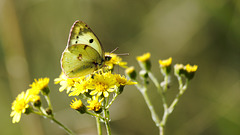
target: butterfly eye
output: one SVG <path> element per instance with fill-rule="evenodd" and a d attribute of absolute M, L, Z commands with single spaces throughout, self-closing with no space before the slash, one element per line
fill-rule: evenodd
<path fill-rule="evenodd" d="M 89 43 L 92 43 L 93 41 L 93 39 L 91 39 L 90 38 Z"/>
<path fill-rule="evenodd" d="M 112 57 L 110 56 L 105 56 L 105 61 L 110 61 Z"/>

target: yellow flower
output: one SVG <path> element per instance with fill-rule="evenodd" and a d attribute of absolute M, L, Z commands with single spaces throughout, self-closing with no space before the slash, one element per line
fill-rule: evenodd
<path fill-rule="evenodd" d="M 75 97 L 75 102 L 73 99 L 70 105 L 71 108 L 76 110 L 83 114 L 84 113 L 86 112 L 86 108 L 80 99 L 78 101 Z"/>
<path fill-rule="evenodd" d="M 131 67 L 127 68 L 125 71 L 126 74 L 130 74 L 135 71 L 135 69 L 132 65 Z"/>
<path fill-rule="evenodd" d="M 132 82 L 131 80 L 127 80 L 127 78 L 124 78 L 126 77 L 119 75 L 121 74 L 115 74 L 115 76 L 117 83 L 117 87 L 127 85 L 133 85 L 138 83 L 136 82 Z"/>
<path fill-rule="evenodd" d="M 141 56 L 137 56 L 136 59 L 141 62 L 144 62 L 150 59 L 151 54 L 149 52 L 147 53 L 146 53 Z"/>
<path fill-rule="evenodd" d="M 165 60 L 159 60 L 159 63 L 161 67 L 167 67 L 171 65 L 172 61 L 172 57 L 169 58 Z"/>
<path fill-rule="evenodd" d="M 14 118 L 12 118 L 12 123 L 18 123 L 20 120 L 22 112 L 23 113 L 25 113 L 26 109 L 29 107 L 28 102 L 29 104 L 29 100 L 28 93 L 23 92 L 17 96 L 15 101 L 13 101 L 11 109 L 12 109 L 12 111 L 10 115 L 10 116 Z"/>
<path fill-rule="evenodd" d="M 50 78 L 40 78 L 37 80 L 38 79 L 34 79 L 35 83 L 34 81 L 33 83 L 28 86 L 30 86 L 32 90 L 31 89 L 31 94 L 38 95 L 40 91 L 48 87 L 49 79 Z"/>
<path fill-rule="evenodd" d="M 68 95 L 71 96 L 78 96 L 80 94 L 85 94 L 83 93 L 88 92 L 87 86 L 89 85 L 89 79 L 91 78 L 84 80 L 86 79 L 84 79 L 79 82 L 75 83 L 74 88 L 72 88 L 72 91 L 71 89 L 72 92 Z"/>
<path fill-rule="evenodd" d="M 114 75 L 109 72 L 105 72 L 107 73 L 98 73 L 94 74 L 94 78 L 93 78 L 88 86 L 88 89 L 93 90 L 90 93 L 90 95 L 96 95 L 97 93 L 97 96 L 101 96 L 103 93 L 104 97 L 108 97 L 109 96 L 109 92 L 113 92 L 116 84 L 116 80 Z"/>
<path fill-rule="evenodd" d="M 113 69 L 114 65 L 118 65 L 124 68 L 127 68 L 127 62 L 123 62 L 122 59 L 123 58 L 121 58 L 115 54 L 113 53 L 109 54 L 111 53 L 106 52 L 105 54 L 106 56 L 110 56 L 112 58 L 108 61 L 105 61 L 105 65 L 107 65 L 109 69 Z"/>
<path fill-rule="evenodd" d="M 89 104 L 90 105 L 86 107 L 90 108 L 87 110 L 99 111 L 101 108 L 101 102 L 105 99 L 103 98 L 99 101 L 98 102 L 98 97 L 94 96 L 93 95 L 92 99 L 87 101 Z"/>
<path fill-rule="evenodd" d="M 82 107 L 83 105 L 82 101 L 79 99 L 78 101 L 75 97 L 75 102 L 73 99 L 70 105 L 71 108 L 76 110 Z"/>
<path fill-rule="evenodd" d="M 192 65 L 188 64 L 185 66 L 185 70 L 189 73 L 193 72 L 197 72 L 196 71 L 198 67 L 197 65 L 190 66 Z"/>
<path fill-rule="evenodd" d="M 169 58 L 164 60 L 159 60 L 159 61 L 161 72 L 164 76 L 169 75 L 169 74 L 171 71 L 172 57 Z"/>
<path fill-rule="evenodd" d="M 34 102 L 40 100 L 40 96 L 38 94 L 40 93 L 37 93 L 36 89 L 31 89 L 33 88 L 29 89 L 28 89 L 26 93 L 28 93 L 30 102 Z"/>
<path fill-rule="evenodd" d="M 68 78 L 64 73 L 60 73 L 62 74 L 58 77 L 60 78 L 57 78 L 53 81 L 55 81 L 55 85 L 56 84 L 60 83 L 61 87 L 59 89 L 60 92 L 64 91 L 66 88 L 68 94 L 73 87 L 76 81 L 77 82 L 78 82 L 85 78 L 85 76 L 78 78 Z"/>

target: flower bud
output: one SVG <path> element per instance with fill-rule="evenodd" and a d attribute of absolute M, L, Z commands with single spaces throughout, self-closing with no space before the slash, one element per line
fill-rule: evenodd
<path fill-rule="evenodd" d="M 125 70 L 125 73 L 130 79 L 135 80 L 136 80 L 137 73 L 136 72 L 134 67 L 132 66 L 128 68 Z"/>
<path fill-rule="evenodd" d="M 33 105 L 38 108 L 41 107 L 41 101 L 39 96 L 39 99 L 33 102 Z"/>
<path fill-rule="evenodd" d="M 191 80 L 194 76 L 194 75 L 197 70 L 198 66 L 196 65 L 190 66 L 192 65 L 188 64 L 184 67 L 185 73 L 185 75 L 187 79 Z"/>
<path fill-rule="evenodd" d="M 117 93 L 120 94 L 123 92 L 124 88 L 125 85 L 120 85 L 117 90 Z"/>
<path fill-rule="evenodd" d="M 150 53 L 146 53 L 141 56 L 137 56 L 137 61 L 138 59 L 139 65 L 142 67 L 140 68 L 147 70 L 145 71 L 150 71 L 151 67 L 151 63 L 150 58 L 151 54 Z"/>
<path fill-rule="evenodd" d="M 24 114 L 28 114 L 27 115 L 31 113 L 32 113 L 33 108 L 30 106 L 27 108 L 26 107 Z"/>
<path fill-rule="evenodd" d="M 185 66 L 184 66 L 181 64 L 176 64 L 174 67 L 175 75 L 177 76 L 181 76 L 181 75 L 185 76 L 188 80 L 191 80 L 194 76 L 194 75 L 197 70 L 198 66 L 196 65 L 192 66 L 189 64 L 188 64 Z"/>
<path fill-rule="evenodd" d="M 52 113 L 52 109 L 48 108 L 45 110 L 48 115 L 54 115 Z"/>
<path fill-rule="evenodd" d="M 180 77 L 184 72 L 184 68 L 183 64 L 175 64 L 174 67 L 174 72 L 175 76 Z"/>
<path fill-rule="evenodd" d="M 147 79 L 148 77 L 148 72 L 145 70 L 141 70 L 139 73 L 139 74 L 142 78 Z"/>
<path fill-rule="evenodd" d="M 161 73 L 165 76 L 169 74 L 171 70 L 172 58 L 171 56 L 170 58 L 169 58 L 165 60 L 159 60 L 160 67 L 161 71 Z"/>
<path fill-rule="evenodd" d="M 47 95 L 51 92 L 50 91 L 48 87 L 46 87 L 41 90 L 41 91 L 43 95 Z"/>
<path fill-rule="evenodd" d="M 70 105 L 71 108 L 74 109 L 78 111 L 82 114 L 86 112 L 86 108 L 80 99 L 78 101 L 75 97 L 75 102 L 73 99 Z"/>

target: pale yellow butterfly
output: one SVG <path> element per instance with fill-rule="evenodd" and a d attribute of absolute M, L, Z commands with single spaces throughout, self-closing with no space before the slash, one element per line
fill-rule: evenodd
<path fill-rule="evenodd" d="M 71 29 L 69 35 L 67 46 L 63 53 L 62 52 L 61 64 L 62 70 L 67 77 L 72 78 L 84 76 L 89 74 L 103 67 L 105 61 L 110 59 L 112 58 L 108 56 L 107 55 L 105 59 L 104 51 L 100 42 L 96 35 L 93 32 L 88 26 L 86 23 L 76 20 L 73 25 Z"/>

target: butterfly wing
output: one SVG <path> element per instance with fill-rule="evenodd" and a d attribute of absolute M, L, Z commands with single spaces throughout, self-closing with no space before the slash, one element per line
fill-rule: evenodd
<path fill-rule="evenodd" d="M 69 47 L 75 44 L 83 44 L 88 45 L 95 49 L 104 60 L 104 53 L 103 49 L 99 40 L 92 30 L 90 29 L 86 23 L 76 20 L 78 21 L 75 21 L 70 31 L 68 42 L 68 44 L 67 46 Z"/>
<path fill-rule="evenodd" d="M 95 71 L 101 67 L 102 67 L 103 60 L 102 58 L 96 50 L 92 47 L 88 45 L 80 44 L 75 44 L 77 45 L 73 45 L 65 49 L 65 50 L 62 55 L 61 62 L 62 69 L 66 76 L 67 76 L 70 78 L 78 77 L 82 76 L 87 75 Z"/>

